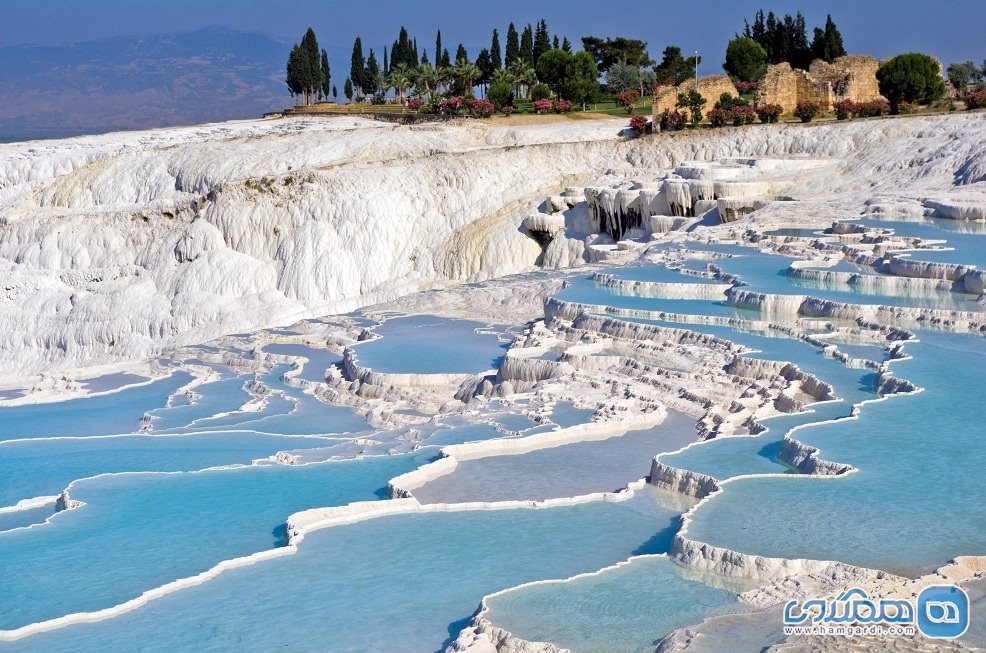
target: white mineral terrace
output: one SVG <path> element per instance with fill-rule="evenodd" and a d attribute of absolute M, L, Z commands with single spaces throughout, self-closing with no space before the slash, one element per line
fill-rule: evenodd
<path fill-rule="evenodd" d="M 697 540 L 696 517 L 747 479 L 840 484 L 867 471 L 800 439 L 807 421 L 784 435 L 774 456 L 783 471 L 723 476 L 674 466 L 677 454 L 701 452 L 710 443 L 754 438 L 772 423 L 846 401 L 844 420 L 854 420 L 878 401 L 906 402 L 925 390 L 908 377 L 907 361 L 923 330 L 986 335 L 986 310 L 978 310 L 986 274 L 974 261 L 922 261 L 922 250 L 941 251 L 940 242 L 852 223 L 858 216 L 963 222 L 986 220 L 986 115 L 980 113 L 809 126 L 770 125 L 624 140 L 609 121 L 575 121 L 537 126 L 470 124 L 406 127 L 348 118 L 253 121 L 0 146 L 0 325 L 0 407 L 119 392 L 180 373 L 192 375 L 167 397 L 168 406 L 200 404 L 210 382 L 232 378 L 244 395 L 183 427 L 253 417 L 259 425 L 282 402 L 295 417 L 310 405 L 350 408 L 362 427 L 331 434 L 311 450 L 286 448 L 249 464 L 274 468 L 433 451 L 434 457 L 389 479 L 386 498 L 311 508 L 283 515 L 284 545 L 220 561 L 204 571 L 148 589 L 110 607 L 73 612 L 0 631 L 0 642 L 29 642 L 40 634 L 113 620 L 248 566 L 251 570 L 303 550 L 310 533 L 404 515 L 553 509 L 630 501 L 651 490 L 672 497 L 677 527 L 669 548 L 567 579 L 542 579 L 474 598 L 479 608 L 446 650 L 475 653 L 560 653 L 558 643 L 526 641 L 491 619 L 490 601 L 523 588 L 603 576 L 638 559 L 660 558 L 713 585 L 736 583 L 742 615 L 717 616 L 664 635 L 657 650 L 698 652 L 736 620 L 772 619 L 791 596 L 833 596 L 853 585 L 883 597 L 907 597 L 933 581 L 982 581 L 986 560 L 975 555 L 941 559 L 939 573 L 913 578 L 842 561 L 745 553 Z M 434 502 L 414 494 L 468 464 L 523 462 L 525 456 L 563 457 L 570 446 L 613 446 L 639 430 L 660 429 L 673 414 L 695 422 L 687 443 L 645 455 L 617 487 L 549 497 Z M 365 361 L 380 322 L 431 315 L 505 326 L 498 336 L 512 342 L 492 368 L 482 357 L 471 372 L 380 370 Z M 866 386 L 847 389 L 810 366 L 764 355 L 741 341 L 743 332 L 795 342 L 840 370 L 858 371 Z M 97 475 L 75 480 L 59 494 L 23 497 L 0 510 L 0 515 L 50 508 L 52 514 L 27 529 L 51 529 L 56 511 L 83 520 L 89 513 L 74 489 Z M 430 446 L 426 437 L 457 421 L 495 430 L 496 436 Z M 782 282 L 743 277 L 765 255 L 779 254 Z M 830 642 L 791 636 L 770 650 L 829 650 Z M 140 425 L 149 440 L 170 433 L 154 411 Z M 562 424 L 560 405 L 583 412 L 578 423 Z M 884 651 L 886 640 L 863 641 L 859 650 Z M 865 400 L 845 399 L 848 392 L 869 393 Z"/>

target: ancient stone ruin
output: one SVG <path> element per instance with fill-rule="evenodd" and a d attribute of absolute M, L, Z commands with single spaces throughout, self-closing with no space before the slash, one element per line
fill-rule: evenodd
<path fill-rule="evenodd" d="M 785 113 L 792 113 L 799 102 L 810 101 L 817 103 L 823 111 L 830 111 L 834 104 L 843 100 L 864 102 L 881 99 L 876 73 L 880 62 L 871 56 L 842 56 L 830 63 L 816 58 L 807 71 L 792 68 L 787 61 L 769 66 L 766 75 L 760 80 L 756 100 L 757 104 L 767 103 L 780 105 Z"/>
<path fill-rule="evenodd" d="M 703 108 L 703 118 L 713 109 L 715 104 L 723 93 L 729 93 L 736 98 L 739 94 L 735 86 L 727 75 L 713 75 L 698 79 L 697 88 L 700 95 L 707 100 Z M 653 110 L 654 119 L 659 120 L 660 115 L 666 110 L 674 111 L 676 108 L 678 96 L 696 88 L 696 79 L 690 79 L 677 86 L 659 86 L 654 95 Z"/>

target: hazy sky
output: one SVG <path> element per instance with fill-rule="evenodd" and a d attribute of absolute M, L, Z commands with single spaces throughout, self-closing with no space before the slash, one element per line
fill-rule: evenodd
<path fill-rule="evenodd" d="M 673 42 L 687 52 L 705 51 L 707 64 L 721 65 L 725 43 L 759 7 L 779 13 L 803 11 L 810 29 L 824 22 L 826 12 L 832 14 L 844 37 L 848 51 L 884 57 L 908 51 L 926 51 L 948 62 L 970 59 L 980 63 L 986 56 L 986 0 L 843 0 L 831 1 L 695 0 L 627 2 L 583 2 L 579 0 L 490 0 L 482 3 L 471 0 L 365 0 L 344 2 L 329 0 L 0 0 L 0 45 L 32 43 L 67 43 L 121 35 L 132 36 L 219 25 L 298 40 L 308 25 L 314 26 L 323 47 L 349 48 L 356 33 L 361 35 L 365 48 L 392 43 L 400 26 L 406 25 L 419 44 L 433 55 L 435 30 L 441 27 L 445 45 L 454 52 L 455 44 L 462 42 L 474 53 L 488 44 L 492 27 L 499 27 L 502 39 L 508 21 L 523 24 L 546 17 L 551 32 L 569 37 L 577 46 L 582 35 L 623 35 L 647 40 L 652 57 L 658 58 L 664 46 Z"/>

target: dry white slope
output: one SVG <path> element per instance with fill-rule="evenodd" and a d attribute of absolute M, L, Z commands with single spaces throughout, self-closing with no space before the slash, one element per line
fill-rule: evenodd
<path fill-rule="evenodd" d="M 522 219 L 547 193 L 611 170 L 631 172 L 634 167 L 667 169 L 683 161 L 739 156 L 803 154 L 841 159 L 838 169 L 805 180 L 792 191 L 797 197 L 858 207 L 878 194 L 947 198 L 957 184 L 966 186 L 964 197 L 981 197 L 986 173 L 986 116 L 980 114 L 818 126 L 769 126 L 621 141 L 618 121 L 568 121 L 538 126 L 491 126 L 478 123 L 404 128 L 352 118 L 250 121 L 0 146 L 0 380 L 150 356 L 177 345 L 382 301 L 442 283 L 484 279 L 533 268 L 541 249 L 519 229 Z"/>

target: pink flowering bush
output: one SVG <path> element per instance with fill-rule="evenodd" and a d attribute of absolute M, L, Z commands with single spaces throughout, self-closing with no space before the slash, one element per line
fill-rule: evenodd
<path fill-rule="evenodd" d="M 962 98 L 967 110 L 972 110 L 986 108 L 986 90 L 980 90 L 967 93 Z"/>
<path fill-rule="evenodd" d="M 858 115 L 860 110 L 860 104 L 847 99 L 838 102 L 833 105 L 837 120 L 844 120 L 851 119 L 854 115 Z"/>
<path fill-rule="evenodd" d="M 491 116 L 494 110 L 493 103 L 487 99 L 475 99 L 471 101 L 471 110 L 476 117 L 483 118 Z"/>
<path fill-rule="evenodd" d="M 730 112 L 721 108 L 716 108 L 709 111 L 707 116 L 713 128 L 725 126 L 730 119 Z"/>
<path fill-rule="evenodd" d="M 797 104 L 794 114 L 796 116 L 804 123 L 811 122 L 813 118 L 819 113 L 819 107 L 817 103 L 810 101 L 802 101 Z"/>
<path fill-rule="evenodd" d="M 423 97 L 419 96 L 415 96 L 407 99 L 407 107 L 412 111 L 418 111 L 425 105 L 425 101 Z"/>
<path fill-rule="evenodd" d="M 737 90 L 740 94 L 746 94 L 755 93 L 758 89 L 758 82 L 751 81 L 751 82 L 738 81 L 734 84 Z"/>
<path fill-rule="evenodd" d="M 642 115 L 635 115 L 630 118 L 630 127 L 634 134 L 638 136 L 642 134 L 647 130 L 648 120 L 646 116 Z"/>
<path fill-rule="evenodd" d="M 559 100 L 552 103 L 552 110 L 556 113 L 566 113 L 571 111 L 572 107 L 572 102 L 565 100 Z"/>
<path fill-rule="evenodd" d="M 503 105 L 500 109 L 500 113 L 507 117 L 509 117 L 515 110 L 513 106 L 508 104 L 509 105 Z"/>
<path fill-rule="evenodd" d="M 688 120 L 688 114 L 682 111 L 666 109 L 661 114 L 659 123 L 662 131 L 669 130 L 679 130 Z"/>
<path fill-rule="evenodd" d="M 623 105 L 628 114 L 632 113 L 635 107 L 635 105 L 640 96 L 638 92 L 634 90 L 617 93 L 616 97 L 619 104 Z"/>
<path fill-rule="evenodd" d="M 552 110 L 552 104 L 551 100 L 547 99 L 541 99 L 533 102 L 533 108 L 537 114 L 544 114 Z"/>
<path fill-rule="evenodd" d="M 783 111 L 782 105 L 774 104 L 761 104 L 756 107 L 755 111 L 761 123 L 777 123 Z"/>
<path fill-rule="evenodd" d="M 890 110 L 890 103 L 886 100 L 879 99 L 857 104 L 856 114 L 862 117 L 874 117 L 889 114 Z"/>
<path fill-rule="evenodd" d="M 757 113 L 755 109 L 747 105 L 738 105 L 732 107 L 729 112 L 730 118 L 735 126 L 740 126 L 744 124 L 751 124 L 757 119 Z"/>
<path fill-rule="evenodd" d="M 441 100 L 439 104 L 440 112 L 446 115 L 455 115 L 460 113 L 464 107 L 464 104 L 460 97 L 452 96 Z"/>

